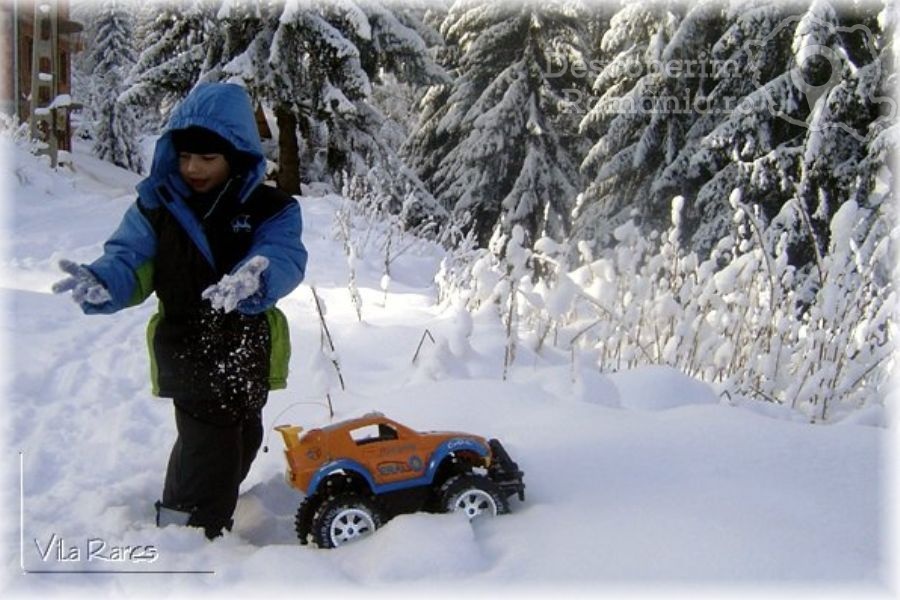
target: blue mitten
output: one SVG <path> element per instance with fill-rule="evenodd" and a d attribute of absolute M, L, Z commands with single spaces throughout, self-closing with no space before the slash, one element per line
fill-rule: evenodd
<path fill-rule="evenodd" d="M 58 267 L 70 276 L 55 283 L 52 287 L 52 291 L 58 294 L 71 291 L 73 300 L 79 304 L 86 303 L 96 305 L 104 304 L 113 298 L 105 287 L 93 274 L 90 270 L 83 266 L 66 259 L 61 259 Z"/>
<path fill-rule="evenodd" d="M 269 266 L 269 259 L 263 256 L 258 255 L 251 258 L 232 274 L 227 274 L 216 284 L 209 287 L 202 292 L 202 298 L 209 301 L 214 309 L 223 310 L 227 313 L 235 309 L 241 301 L 248 299 L 261 290 L 261 274 Z"/>

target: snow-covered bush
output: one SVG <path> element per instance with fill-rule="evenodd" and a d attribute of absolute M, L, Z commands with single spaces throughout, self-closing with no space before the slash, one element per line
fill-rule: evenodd
<path fill-rule="evenodd" d="M 362 322 L 363 301 L 358 289 L 357 270 L 360 261 L 376 261 L 381 265 L 382 273 L 380 283 L 386 301 L 388 289 L 392 279 L 391 267 L 398 258 L 408 253 L 416 253 L 428 248 L 437 232 L 434 220 L 424 217 L 412 226 L 407 209 L 412 211 L 421 200 L 415 190 L 408 193 L 401 208 L 397 206 L 396 190 L 383 188 L 374 168 L 367 176 L 343 174 L 342 202 L 336 212 L 334 223 L 334 234 L 342 243 L 347 258 L 348 270 L 348 289 L 359 319 Z"/>
<path fill-rule="evenodd" d="M 733 233 L 722 238 L 705 260 L 679 245 L 684 199 L 677 197 L 672 201 L 671 228 L 662 235 L 643 236 L 632 220 L 615 229 L 616 246 L 597 259 L 587 244 L 580 245 L 580 263 L 572 270 L 565 262 L 565 247 L 547 239 L 536 242 L 533 255 L 523 255 L 515 237 L 498 239 L 466 268 L 442 272 L 438 282 L 443 298 L 464 298 L 470 309 L 493 303 L 508 330 L 508 358 L 516 340 L 530 340 L 536 352 L 547 342 L 576 354 L 590 350 L 602 372 L 611 372 L 647 364 L 664 364 L 716 385 L 725 393 L 786 405 L 807 414 L 811 421 L 826 421 L 839 413 L 884 401 L 893 363 L 896 297 L 892 281 L 897 269 L 894 257 L 898 228 L 890 201 L 872 200 L 869 210 L 847 201 L 831 220 L 830 245 L 814 271 L 799 271 L 788 263 L 787 236 L 779 227 L 765 222 L 758 207 L 744 204 L 739 189 L 730 194 Z M 889 172 L 883 171 L 881 190 L 889 189 Z"/>

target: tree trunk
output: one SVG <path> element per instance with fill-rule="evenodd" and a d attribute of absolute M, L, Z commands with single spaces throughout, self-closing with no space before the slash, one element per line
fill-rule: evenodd
<path fill-rule="evenodd" d="M 279 151 L 277 183 L 278 188 L 290 194 L 300 194 L 299 159 L 299 148 L 297 136 L 297 118 L 289 104 L 280 104 L 274 109 L 279 132 L 278 147 Z"/>

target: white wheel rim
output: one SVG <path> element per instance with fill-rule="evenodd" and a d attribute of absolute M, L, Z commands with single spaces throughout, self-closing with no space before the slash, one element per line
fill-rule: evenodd
<path fill-rule="evenodd" d="M 469 489 L 460 494 L 453 503 L 454 511 L 463 512 L 470 521 L 484 514 L 491 516 L 497 516 L 497 505 L 491 494 L 481 489 Z"/>
<path fill-rule="evenodd" d="M 349 508 L 339 512 L 334 519 L 330 527 L 330 536 L 333 544 L 336 547 L 369 535 L 375 530 L 375 524 L 371 516 L 367 511 L 355 508 Z"/>

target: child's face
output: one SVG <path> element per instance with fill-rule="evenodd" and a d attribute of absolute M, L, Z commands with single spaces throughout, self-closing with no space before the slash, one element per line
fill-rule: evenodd
<path fill-rule="evenodd" d="M 208 192 L 216 188 L 228 179 L 230 172 L 229 164 L 222 154 L 195 154 L 184 152 L 179 154 L 179 171 L 184 180 L 194 192 L 201 193 Z"/>

